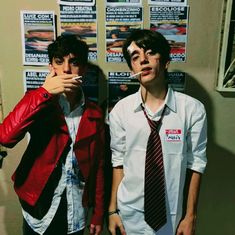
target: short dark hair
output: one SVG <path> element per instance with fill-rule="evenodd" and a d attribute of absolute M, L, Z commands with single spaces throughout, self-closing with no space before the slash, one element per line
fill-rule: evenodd
<path fill-rule="evenodd" d="M 124 43 L 122 48 L 124 57 L 130 69 L 132 69 L 131 63 L 131 59 L 130 55 L 128 51 L 128 48 L 132 42 L 135 42 L 138 47 L 143 48 L 146 50 L 151 49 L 153 52 L 158 53 L 161 55 L 161 61 L 162 63 L 166 63 L 171 60 L 170 59 L 170 46 L 168 42 L 164 36 L 161 33 L 154 31 L 146 29 L 137 29 L 132 32 L 127 38 Z"/>
<path fill-rule="evenodd" d="M 88 62 L 88 47 L 86 43 L 87 42 L 82 41 L 79 36 L 75 35 L 62 35 L 57 37 L 55 41 L 48 46 L 48 54 L 50 63 L 52 63 L 53 58 L 61 58 L 70 54 L 70 53 L 74 55 L 78 60 L 79 65 L 86 65 Z"/>

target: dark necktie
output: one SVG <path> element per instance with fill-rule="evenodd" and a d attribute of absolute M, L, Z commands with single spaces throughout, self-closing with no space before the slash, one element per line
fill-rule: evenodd
<path fill-rule="evenodd" d="M 149 119 L 143 107 L 144 113 L 147 119 L 150 126 L 151 130 L 147 145 L 146 157 L 145 168 L 145 191 L 144 200 L 145 220 L 152 229 L 156 231 L 160 229 L 167 221 L 166 216 L 165 190 L 165 184 L 164 169 L 161 142 L 159 134 L 159 127 L 161 123 L 165 110 L 165 106 L 162 113 L 161 117 L 159 121 L 154 121 Z"/>

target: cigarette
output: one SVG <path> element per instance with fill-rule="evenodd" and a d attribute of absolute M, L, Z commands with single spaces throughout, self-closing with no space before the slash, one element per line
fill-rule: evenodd
<path fill-rule="evenodd" d="M 83 77 L 81 76 L 75 76 L 77 77 L 73 77 L 73 81 L 74 80 L 82 82 L 81 78 Z"/>
<path fill-rule="evenodd" d="M 139 72 L 130 76 L 129 77 L 129 78 L 136 77 L 142 73 L 142 71 Z"/>

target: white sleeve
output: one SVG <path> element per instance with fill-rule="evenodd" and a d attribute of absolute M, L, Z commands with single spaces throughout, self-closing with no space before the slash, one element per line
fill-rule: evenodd
<path fill-rule="evenodd" d="M 204 173 L 207 162 L 206 152 L 207 138 L 207 123 L 206 112 L 204 107 L 202 103 L 198 102 L 194 107 L 194 111 L 191 116 L 190 121 L 190 126 L 188 130 L 187 137 L 187 151 L 188 155 L 187 162 L 187 168 L 188 168 L 197 172 Z"/>
<path fill-rule="evenodd" d="M 124 124 L 123 112 L 120 105 L 116 105 L 112 110 L 109 115 L 110 132 L 111 140 L 112 161 L 113 168 L 114 167 L 121 166 L 123 165 L 123 161 L 124 155 L 126 151 L 126 133 L 123 122 Z"/>

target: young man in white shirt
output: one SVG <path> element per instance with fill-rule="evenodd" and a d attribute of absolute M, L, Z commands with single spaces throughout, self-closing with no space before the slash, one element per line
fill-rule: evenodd
<path fill-rule="evenodd" d="M 172 90 L 167 84 L 167 71 L 170 60 L 170 47 L 167 41 L 160 33 L 149 30 L 135 30 L 127 39 L 123 47 L 123 53 L 129 67 L 134 75 L 138 73 L 137 77 L 140 83 L 140 88 L 138 92 L 127 97 L 118 102 L 112 110 L 109 117 L 111 136 L 111 141 L 113 172 L 113 179 L 111 199 L 109 209 L 109 229 L 112 235 L 117 234 L 117 229 L 121 234 L 134 235 L 142 234 L 147 235 L 153 234 L 160 235 L 193 235 L 195 230 L 197 205 L 201 175 L 204 171 L 206 166 L 206 150 L 207 134 L 206 113 L 203 104 L 189 96 Z M 152 228 L 145 220 L 144 202 L 145 174 L 145 163 L 147 143 L 150 132 L 150 128 L 147 118 L 158 122 L 162 115 L 159 131 L 162 148 L 164 172 L 166 219 L 165 223 L 157 230 Z"/>

